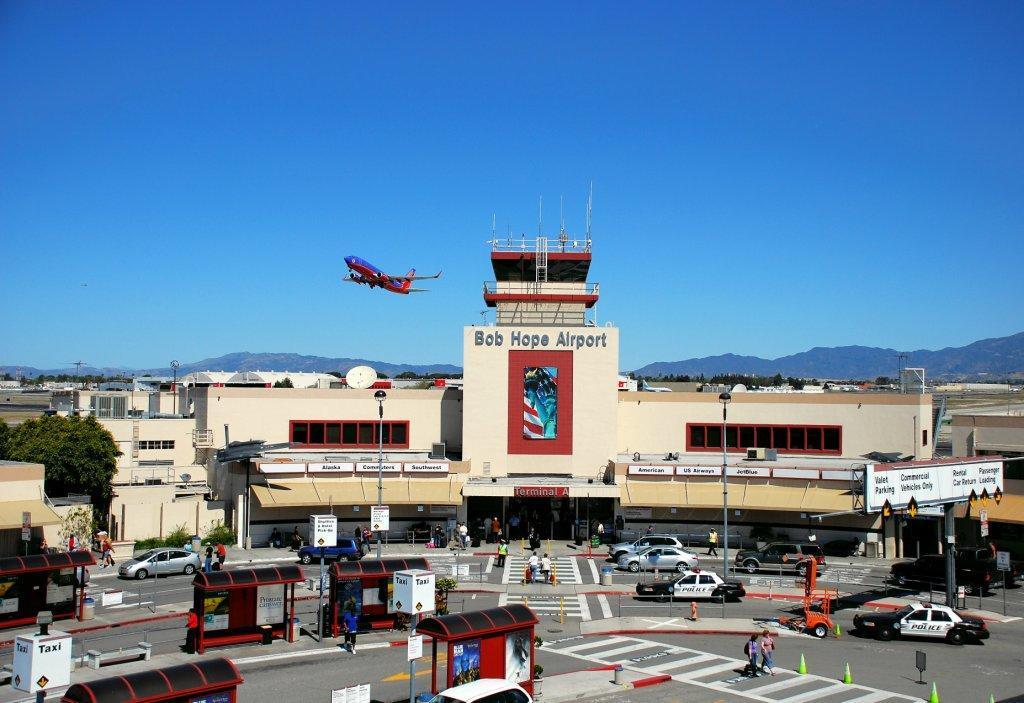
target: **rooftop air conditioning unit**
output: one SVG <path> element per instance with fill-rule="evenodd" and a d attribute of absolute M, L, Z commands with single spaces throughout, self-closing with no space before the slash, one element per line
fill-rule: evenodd
<path fill-rule="evenodd" d="M 778 461 L 778 453 L 777 449 L 765 449 L 764 452 L 765 456 L 765 460 L 770 461 Z"/>
<path fill-rule="evenodd" d="M 748 448 L 747 451 L 747 460 L 766 460 L 766 448 Z"/>
<path fill-rule="evenodd" d="M 436 460 L 442 460 L 446 458 L 446 444 L 442 442 L 443 443 L 432 443 L 429 458 Z"/>

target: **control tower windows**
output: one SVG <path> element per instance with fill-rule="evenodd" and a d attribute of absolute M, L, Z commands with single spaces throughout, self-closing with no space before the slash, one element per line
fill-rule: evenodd
<path fill-rule="evenodd" d="M 291 421 L 289 438 L 292 447 L 339 448 L 375 448 L 379 445 L 381 436 L 380 423 L 372 420 L 362 421 Z M 397 449 L 409 447 L 409 421 L 384 421 L 383 426 L 383 448 Z"/>
<path fill-rule="evenodd" d="M 726 444 L 730 451 L 744 451 L 749 448 L 773 448 L 785 453 L 824 454 L 840 455 L 842 451 L 842 428 L 837 426 L 769 425 L 729 425 L 726 429 Z M 687 451 L 722 451 L 722 428 L 720 424 L 707 424 L 687 423 L 686 428 Z"/>

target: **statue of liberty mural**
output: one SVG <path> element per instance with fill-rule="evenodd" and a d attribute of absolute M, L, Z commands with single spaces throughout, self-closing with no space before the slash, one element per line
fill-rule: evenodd
<path fill-rule="evenodd" d="M 524 372 L 524 394 L 523 437 L 531 439 L 555 439 L 557 435 L 557 367 L 525 367 Z"/>

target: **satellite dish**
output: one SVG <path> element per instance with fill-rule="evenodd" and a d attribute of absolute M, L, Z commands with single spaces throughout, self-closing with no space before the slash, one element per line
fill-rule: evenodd
<path fill-rule="evenodd" d="M 346 383 L 350 388 L 359 389 L 366 389 L 371 387 L 377 380 L 377 374 L 375 370 L 368 366 L 356 366 L 349 370 L 345 378 Z"/>

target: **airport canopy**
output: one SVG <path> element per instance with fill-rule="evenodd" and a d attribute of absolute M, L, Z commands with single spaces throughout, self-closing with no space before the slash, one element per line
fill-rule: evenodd
<path fill-rule="evenodd" d="M 27 512 L 31 514 L 31 522 L 32 526 L 52 525 L 61 523 L 61 518 L 50 506 L 40 499 L 9 501 L 0 502 L 0 529 L 12 529 L 22 527 L 22 521 L 23 513 Z"/>
<path fill-rule="evenodd" d="M 74 551 L 61 553 L 32 555 L 21 557 L 9 557 L 0 559 L 0 576 L 10 576 L 36 572 L 54 571 L 64 569 L 96 565 L 96 561 L 92 553 L 88 551 Z"/>
<path fill-rule="evenodd" d="M 285 566 L 215 571 L 208 573 L 198 572 L 194 578 L 193 585 L 199 590 L 227 590 L 280 584 L 299 583 L 305 580 L 301 568 L 295 564 Z"/>
<path fill-rule="evenodd" d="M 427 634 L 437 640 L 442 641 L 499 633 L 536 625 L 539 621 L 531 609 L 524 605 L 516 604 L 507 606 L 444 616 L 424 618 L 416 626 L 416 634 Z"/>
<path fill-rule="evenodd" d="M 221 689 L 238 686 L 243 683 L 242 676 L 232 662 L 225 658 L 212 658 L 186 664 L 111 677 L 72 685 L 61 698 L 64 703 L 135 703 L 173 699 L 184 699 Z"/>
<path fill-rule="evenodd" d="M 390 575 L 397 571 L 416 569 L 430 570 L 429 564 L 426 558 L 391 558 L 387 559 L 364 559 L 357 561 L 338 561 L 332 567 L 332 573 L 337 577 L 380 576 Z"/>

